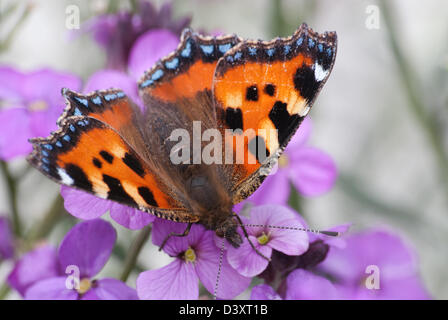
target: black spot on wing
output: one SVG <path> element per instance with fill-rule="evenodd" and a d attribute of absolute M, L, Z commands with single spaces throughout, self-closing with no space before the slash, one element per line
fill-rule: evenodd
<path fill-rule="evenodd" d="M 122 161 L 132 170 L 138 175 L 142 177 L 144 177 L 145 173 L 141 163 L 136 157 L 129 153 L 126 153 L 124 158 L 122 158 Z"/>
<path fill-rule="evenodd" d="M 230 128 L 234 131 L 238 129 L 243 130 L 243 121 L 242 112 L 240 108 L 236 108 L 236 109 L 228 107 L 225 112 L 225 120 L 229 128 Z"/>
<path fill-rule="evenodd" d="M 94 165 L 94 166 L 98 168 L 102 168 L 102 163 L 99 159 L 95 158 L 94 157 L 92 161 Z"/>
<path fill-rule="evenodd" d="M 275 86 L 272 84 L 266 84 L 264 88 L 264 91 L 267 95 L 271 96 L 271 97 L 275 95 Z"/>
<path fill-rule="evenodd" d="M 255 85 L 248 87 L 246 90 L 246 100 L 249 101 L 258 101 L 259 96 L 258 95 L 258 89 L 256 85 Z"/>
<path fill-rule="evenodd" d="M 152 192 L 146 187 L 139 187 L 138 190 L 138 192 L 148 205 L 157 207 L 158 205 L 156 201 Z"/>
<path fill-rule="evenodd" d="M 113 155 L 112 155 L 108 152 L 104 150 L 99 152 L 101 153 L 100 154 L 103 159 L 110 164 L 112 164 L 114 158 Z"/>
<path fill-rule="evenodd" d="M 287 142 L 289 137 L 296 130 L 294 130 L 299 124 L 302 118 L 295 114 L 291 116 L 287 110 L 287 104 L 280 101 L 276 101 L 274 105 L 269 114 L 269 117 L 278 131 L 279 144 L 282 145 Z"/>
<path fill-rule="evenodd" d="M 316 81 L 314 70 L 307 66 L 299 67 L 293 77 L 293 82 L 295 87 L 299 92 L 301 96 L 305 98 L 308 103 L 312 101 L 317 93 L 319 88 L 319 83 L 320 82 Z"/>
<path fill-rule="evenodd" d="M 103 181 L 107 184 L 108 188 L 109 186 L 108 199 L 127 204 L 134 206 L 137 206 L 133 198 L 126 192 L 121 184 L 120 180 L 117 179 L 105 174 L 103 174 Z"/>
<path fill-rule="evenodd" d="M 65 166 L 65 169 L 67 173 L 73 180 L 73 185 L 84 190 L 88 191 L 92 191 L 92 184 L 85 173 L 79 166 L 70 163 Z"/>
<path fill-rule="evenodd" d="M 264 162 L 269 155 L 270 151 L 266 148 L 266 144 L 264 138 L 260 136 L 255 136 L 249 143 L 248 147 L 249 151 L 253 154 L 260 163 Z"/>

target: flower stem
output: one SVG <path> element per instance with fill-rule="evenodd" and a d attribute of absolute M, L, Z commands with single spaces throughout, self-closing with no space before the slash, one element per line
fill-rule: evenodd
<path fill-rule="evenodd" d="M 397 63 L 400 78 L 403 85 L 409 101 L 408 107 L 410 112 L 413 114 L 416 120 L 424 131 L 436 156 L 440 169 L 443 182 L 448 191 L 448 156 L 445 150 L 442 138 L 443 137 L 432 117 L 430 115 L 425 108 L 421 98 L 423 95 L 415 84 L 415 76 L 406 60 L 398 43 L 397 31 L 393 22 L 394 18 L 389 2 L 382 0 L 380 2 L 382 9 L 383 18 L 387 27 L 389 42 L 393 54 Z"/>
<path fill-rule="evenodd" d="M 124 268 L 120 278 L 124 282 L 126 282 L 130 274 L 134 268 L 136 264 L 139 255 L 143 247 L 151 232 L 151 226 L 145 226 L 139 233 L 137 237 L 130 246 L 129 253 L 126 257 L 124 264 Z"/>
<path fill-rule="evenodd" d="M 0 164 L 0 168 L 4 177 L 5 177 L 6 182 L 9 195 L 9 199 L 11 212 L 12 217 L 13 231 L 16 237 L 20 237 L 21 233 L 22 225 L 21 227 L 21 222 L 18 210 L 17 193 L 17 182 L 9 170 L 7 163 L 1 159 Z"/>
<path fill-rule="evenodd" d="M 59 220 L 63 211 L 63 201 L 62 197 L 58 194 L 54 200 L 49 210 L 41 220 L 36 224 L 33 227 L 28 233 L 26 238 L 26 242 L 31 243 L 47 235 L 53 228 Z"/>
<path fill-rule="evenodd" d="M 26 20 L 29 16 L 33 8 L 33 4 L 31 2 L 30 4 L 26 4 L 26 6 L 22 14 L 19 18 L 17 22 L 7 36 L 3 42 L 0 42 L 0 52 L 6 50 L 12 42 L 13 39 L 15 35 Z M 6 9 L 6 13 L 4 16 L 8 15 L 17 9 L 18 6 L 16 4 L 12 5 Z"/>
<path fill-rule="evenodd" d="M 5 300 L 5 298 L 6 298 L 10 291 L 10 288 L 6 283 L 4 284 L 0 287 L 0 300 Z"/>

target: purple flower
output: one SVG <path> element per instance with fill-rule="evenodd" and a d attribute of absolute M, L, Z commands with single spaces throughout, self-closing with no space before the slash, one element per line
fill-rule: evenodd
<path fill-rule="evenodd" d="M 190 24 L 191 18 L 187 17 L 173 20 L 171 4 L 167 3 L 163 4 L 159 10 L 152 4 L 147 1 L 140 1 L 135 14 L 127 11 L 121 11 L 115 14 L 106 14 L 98 16 L 86 23 L 85 31 L 92 33 L 94 38 L 99 45 L 104 48 L 107 55 L 107 68 L 121 70 L 125 70 L 128 64 L 131 49 L 138 38 L 143 34 L 148 31 L 156 29 L 165 29 L 177 35 L 186 27 Z"/>
<path fill-rule="evenodd" d="M 321 276 L 316 275 L 309 271 L 302 269 L 296 269 L 287 276 L 286 283 L 287 289 L 283 299 L 288 300 L 326 300 L 339 299 L 340 297 L 337 288 L 327 279 Z M 251 295 L 251 300 L 278 300 L 282 299 L 281 295 L 276 292 L 272 287 L 266 284 L 264 284 L 255 286 L 252 290 Z"/>
<path fill-rule="evenodd" d="M 250 299 L 253 300 L 282 300 L 282 299 L 278 293 L 270 286 L 266 284 L 261 284 L 253 287 L 251 293 Z"/>
<path fill-rule="evenodd" d="M 161 29 L 149 31 L 140 36 L 136 41 L 130 52 L 128 71 L 134 79 L 138 80 L 143 76 L 144 72 L 154 66 L 157 61 L 175 50 L 179 42 L 179 37 L 167 30 Z"/>
<path fill-rule="evenodd" d="M 14 245 L 13 240 L 14 242 L 13 236 L 8 219 L 4 217 L 0 217 L 0 262 L 11 258 L 14 256 Z"/>
<path fill-rule="evenodd" d="M 137 280 L 137 293 L 141 299 L 199 299 L 199 280 L 210 293 L 214 293 L 217 279 L 220 257 L 220 248 L 216 247 L 214 240 L 214 232 L 205 230 L 201 225 L 193 225 L 188 236 L 184 237 L 172 237 L 168 240 L 163 249 L 166 253 L 175 258 L 170 264 L 159 269 L 146 271 L 140 274 Z M 227 299 L 234 298 L 248 287 L 251 279 L 241 275 L 231 267 L 224 256 L 222 262 L 217 291 L 217 297 Z M 182 233 L 187 225 L 158 219 L 154 223 L 152 238 L 154 244 L 160 246 L 167 235 L 171 232 Z"/>
<path fill-rule="evenodd" d="M 277 170 L 269 175 L 257 191 L 246 200 L 258 204 L 279 204 L 283 205 L 287 204 L 290 193 L 290 183 L 292 183 L 302 196 L 318 196 L 330 190 L 334 184 L 337 174 L 337 169 L 331 157 L 319 149 L 306 145 L 311 133 L 311 120 L 307 116 L 303 122 L 283 153 L 278 162 Z M 239 204 L 236 209 L 241 208 Z"/>
<path fill-rule="evenodd" d="M 297 269 L 288 275 L 286 282 L 287 289 L 285 297 L 286 300 L 328 300 L 339 299 L 340 297 L 339 293 L 335 286 L 327 279 L 321 276 L 313 274 L 312 272 L 302 269 Z"/>
<path fill-rule="evenodd" d="M 15 283 L 23 284 L 27 283 L 27 287 L 22 287 L 20 292 L 28 299 L 37 300 L 70 300 L 83 299 L 87 300 L 132 299 L 137 299 L 136 292 L 121 281 L 109 278 L 98 280 L 94 278 L 108 261 L 116 240 L 116 232 L 108 222 L 98 219 L 80 223 L 67 233 L 60 246 L 57 255 L 54 249 L 47 247 L 33 251 L 28 254 L 18 262 L 9 278 L 9 283 L 16 289 Z M 43 260 L 47 264 L 44 269 Z"/>
<path fill-rule="evenodd" d="M 57 259 L 57 250 L 53 246 L 47 245 L 42 245 L 22 256 L 16 263 L 13 269 L 9 275 L 7 281 L 10 287 L 14 288 L 16 290 L 23 296 L 24 296 L 28 288 L 37 282 L 41 280 L 58 276 L 60 274 Z"/>
<path fill-rule="evenodd" d="M 308 233 L 301 231 L 286 228 L 303 228 L 303 225 L 295 212 L 288 208 L 282 206 L 272 205 L 257 206 L 251 210 L 249 219 L 242 217 L 244 224 L 255 225 L 257 227 L 246 227 L 250 239 L 260 253 L 269 258 L 271 257 L 273 250 L 279 251 L 287 255 L 296 256 L 300 255 L 307 251 L 309 244 Z M 251 246 L 243 235 L 243 242 L 240 248 L 228 247 L 227 257 L 229 264 L 241 274 L 248 277 L 256 276 L 265 270 L 269 262 L 258 254 Z"/>
<path fill-rule="evenodd" d="M 60 92 L 62 87 L 69 87 L 74 90 L 78 90 L 81 84 L 80 79 L 68 73 L 58 72 L 48 69 L 43 69 L 29 73 L 23 73 L 12 68 L 6 67 L 0 67 L 0 100 L 6 108 L 0 111 L 0 159 L 7 160 L 29 153 L 32 149 L 31 145 L 28 141 L 29 138 L 39 136 L 47 136 L 53 130 L 57 129 L 56 122 L 63 110 L 65 105 Z"/>
<path fill-rule="evenodd" d="M 97 219 L 109 210 L 111 218 L 124 227 L 135 230 L 136 229 L 140 229 L 154 221 L 155 218 L 152 214 L 120 204 L 116 202 L 99 198 L 86 192 L 78 190 L 65 186 L 61 186 L 61 194 L 64 199 L 64 206 L 67 211 L 77 218 L 85 220 Z"/>
<path fill-rule="evenodd" d="M 332 277 L 346 299 L 425 299 L 429 297 L 418 275 L 416 258 L 413 249 L 398 236 L 390 232 L 382 230 L 374 230 L 351 235 L 346 238 L 346 248 L 331 247 L 326 259 L 319 265 L 319 269 Z M 378 281 L 379 289 L 367 289 L 366 281 Z M 372 272 L 378 272 L 376 280 Z"/>

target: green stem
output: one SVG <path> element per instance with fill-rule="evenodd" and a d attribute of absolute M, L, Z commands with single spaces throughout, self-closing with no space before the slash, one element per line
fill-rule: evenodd
<path fill-rule="evenodd" d="M 3 284 L 0 288 L 0 300 L 5 300 L 5 299 L 9 293 L 10 292 L 10 288 L 7 284 Z"/>
<path fill-rule="evenodd" d="M 9 197 L 10 206 L 12 218 L 13 230 L 14 234 L 19 238 L 21 234 L 22 225 L 21 227 L 21 222 L 18 210 L 17 187 L 17 183 L 15 179 L 9 170 L 7 163 L 4 161 L 0 161 L 0 168 L 4 177 L 6 181 Z"/>
<path fill-rule="evenodd" d="M 6 50 L 12 42 L 13 39 L 15 35 L 26 20 L 29 16 L 33 8 L 33 4 L 31 3 L 32 4 L 27 4 L 22 14 L 15 25 L 7 36 L 4 42 L 0 44 L 0 52 Z M 16 7 L 15 5 L 14 7 L 10 8 L 11 11 L 8 10 L 8 14 L 17 8 Z"/>
<path fill-rule="evenodd" d="M 445 187 L 448 189 L 448 156 L 445 150 L 442 138 L 442 134 L 438 131 L 437 125 L 427 111 L 420 97 L 424 95 L 415 88 L 419 87 L 415 85 L 415 77 L 408 64 L 399 46 L 397 39 L 397 32 L 393 20 L 393 15 L 389 2 L 382 0 L 380 2 L 385 23 L 388 31 L 389 43 L 396 60 L 399 72 L 399 75 L 410 103 L 407 106 L 424 131 L 436 156 L 440 169 Z"/>
<path fill-rule="evenodd" d="M 272 35 L 273 37 L 282 36 L 286 35 L 288 32 L 288 26 L 284 18 L 282 10 L 282 0 L 275 0 L 271 1 L 271 27 Z"/>
<path fill-rule="evenodd" d="M 141 251 L 151 232 L 151 226 L 145 226 L 139 233 L 137 237 L 132 244 L 129 250 L 129 254 L 126 257 L 124 264 L 124 268 L 120 278 L 124 282 L 126 282 L 130 274 L 134 268 L 136 264 L 139 255 Z"/>
<path fill-rule="evenodd" d="M 54 201 L 49 210 L 42 219 L 36 224 L 33 227 L 28 233 L 26 238 L 26 242 L 32 243 L 41 238 L 45 237 L 53 228 L 59 220 L 62 214 L 63 210 L 63 201 L 62 197 L 58 194 Z"/>

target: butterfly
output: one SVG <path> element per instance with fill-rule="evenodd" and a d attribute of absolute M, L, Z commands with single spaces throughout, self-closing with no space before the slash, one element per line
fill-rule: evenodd
<path fill-rule="evenodd" d="M 144 105 L 143 109 L 134 103 L 122 90 L 116 89 L 96 91 L 86 95 L 62 89 L 67 105 L 58 122 L 59 129 L 46 138 L 32 138 L 33 150 L 27 160 L 45 175 L 57 182 L 149 213 L 161 218 L 189 224 L 184 233 L 172 235 L 183 236 L 187 234 L 192 224 L 198 223 L 225 239 L 236 248 L 243 242 L 237 229 L 241 221 L 231 208 L 252 194 L 268 175 L 311 107 L 333 68 L 337 47 L 336 32 L 316 33 L 304 23 L 289 38 L 278 38 L 268 42 L 245 40 L 234 35 L 214 37 L 202 36 L 187 29 L 183 31 L 178 48 L 147 71 L 139 82 L 139 93 Z M 200 133 L 205 134 L 209 129 L 219 133 L 223 149 L 214 151 L 222 162 L 208 163 L 198 161 L 195 146 L 182 149 L 188 161 L 173 164 L 172 157 L 178 151 L 172 133 L 180 129 L 191 135 L 195 135 L 194 123 L 200 123 Z M 231 156 L 224 161 L 222 154 L 231 151 Z M 199 147 L 206 147 L 205 141 L 200 140 Z M 240 147 L 244 152 L 238 153 Z"/>

